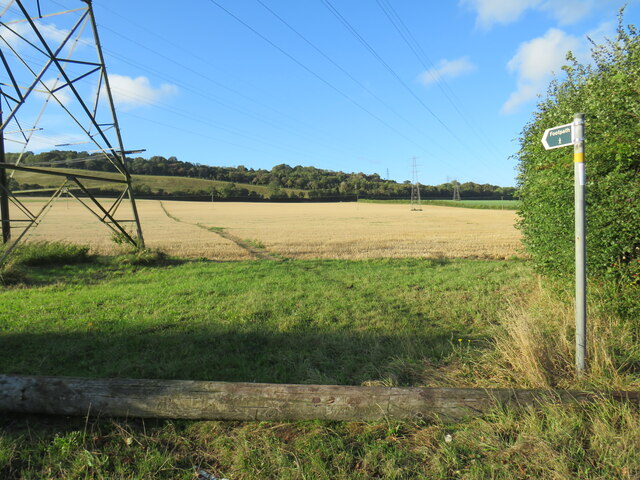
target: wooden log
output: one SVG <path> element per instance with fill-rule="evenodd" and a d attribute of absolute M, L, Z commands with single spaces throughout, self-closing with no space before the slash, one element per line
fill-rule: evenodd
<path fill-rule="evenodd" d="M 124 417 L 258 421 L 275 421 L 315 419 L 349 421 L 374 421 L 384 419 L 404 419 L 437 418 L 445 420 L 456 420 L 479 415 L 498 405 L 527 407 L 547 403 L 590 402 L 601 397 L 638 403 L 640 397 L 639 392 L 619 392 L 604 394 L 570 391 L 457 388 L 417 388 L 239 383 L 179 380 L 104 379 L 0 375 L 0 411 L 62 415 L 94 415 Z"/>

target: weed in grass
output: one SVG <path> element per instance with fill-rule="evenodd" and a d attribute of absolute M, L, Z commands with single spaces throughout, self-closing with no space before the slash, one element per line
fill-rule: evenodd
<path fill-rule="evenodd" d="M 5 263 L 0 268 L 0 285 L 8 286 L 28 283 L 28 270 L 34 267 L 58 267 L 66 265 L 73 265 L 95 261 L 95 257 L 90 255 L 88 247 L 58 242 L 47 242 L 43 241 L 19 245 L 10 255 Z"/>
<path fill-rule="evenodd" d="M 116 232 L 112 232 L 111 236 L 111 240 L 114 244 L 119 245 L 130 245 L 130 243 L 129 238 L 122 232 L 118 231 Z"/>
<path fill-rule="evenodd" d="M 120 421 L 23 417 L 0 417 L 0 473 L 3 479 L 32 478 L 125 478 L 192 479 L 196 468 L 218 477 L 274 480 L 307 478 L 320 479 L 366 479 L 461 478 L 470 480 L 555 479 L 636 479 L 640 474 L 640 414 L 627 405 L 602 400 L 593 404 L 567 406 L 547 404 L 525 410 L 495 409 L 484 417 L 455 424 L 435 422 L 401 422 L 390 420 L 379 422 L 253 422 Z"/>
<path fill-rule="evenodd" d="M 477 419 L 454 427 L 452 431 L 452 441 L 445 446 L 440 445 L 431 449 L 431 478 L 447 478 L 451 476 L 470 479 L 493 478 L 497 479 L 564 478 L 596 479 L 609 478 L 637 478 L 640 465 L 640 455 L 636 447 L 640 438 L 640 429 L 638 425 L 639 416 L 626 405 L 602 400 L 593 404 L 567 406 L 548 404 L 522 411 L 499 409 L 481 419 Z"/>

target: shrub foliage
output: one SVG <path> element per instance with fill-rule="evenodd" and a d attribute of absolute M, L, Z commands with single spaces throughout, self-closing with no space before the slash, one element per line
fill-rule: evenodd
<path fill-rule="evenodd" d="M 570 147 L 545 151 L 540 141 L 546 128 L 572 122 L 575 112 L 586 113 L 587 219 L 587 268 L 591 276 L 610 276 L 629 284 L 638 284 L 640 269 L 640 39 L 636 27 L 623 25 L 621 11 L 616 38 L 593 45 L 590 64 L 582 64 L 569 53 L 562 80 L 556 79 L 550 84 L 546 97 L 540 101 L 532 119 L 523 129 L 520 140 L 518 184 L 522 201 L 520 227 L 524 236 L 524 242 L 536 265 L 543 272 L 557 276 L 569 276 L 573 273 L 574 243 L 573 156 Z"/>

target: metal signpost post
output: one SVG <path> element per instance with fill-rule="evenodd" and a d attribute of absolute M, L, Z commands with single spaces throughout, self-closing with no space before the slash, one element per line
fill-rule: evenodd
<path fill-rule="evenodd" d="M 574 117 L 574 123 L 546 129 L 542 139 L 543 147 L 548 150 L 570 145 L 574 145 L 575 219 L 575 241 L 576 303 L 575 311 L 576 323 L 576 368 L 578 373 L 584 372 L 586 356 L 586 227 L 585 200 L 586 178 L 584 150 L 584 114 L 578 112 Z"/>

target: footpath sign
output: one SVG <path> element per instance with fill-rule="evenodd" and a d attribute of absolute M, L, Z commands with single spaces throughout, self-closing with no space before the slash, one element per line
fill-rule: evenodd
<path fill-rule="evenodd" d="M 573 145 L 574 151 L 575 221 L 575 241 L 576 305 L 575 309 L 576 321 L 576 369 L 578 373 L 584 372 L 586 356 L 586 227 L 585 202 L 585 192 L 586 180 L 584 146 L 584 114 L 578 112 L 574 117 L 574 123 L 553 127 L 545 130 L 542 139 L 543 146 L 547 150 Z"/>
<path fill-rule="evenodd" d="M 546 150 L 558 148 L 570 145 L 573 145 L 574 141 L 573 137 L 574 125 L 570 124 L 554 127 L 545 130 L 542 140 L 543 145 Z"/>

